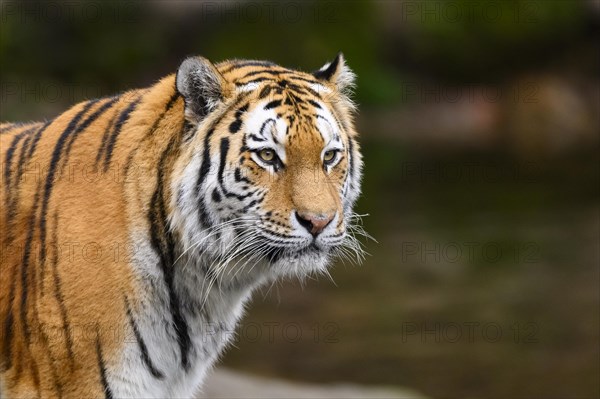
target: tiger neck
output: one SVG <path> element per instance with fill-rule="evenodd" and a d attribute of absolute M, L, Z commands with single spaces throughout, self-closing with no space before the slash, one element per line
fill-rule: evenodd
<path fill-rule="evenodd" d="M 137 298 L 131 298 L 133 318 L 149 352 L 156 352 L 161 355 L 151 356 L 150 362 L 161 359 L 162 364 L 154 364 L 165 377 L 165 384 L 171 380 L 174 388 L 183 378 L 191 384 L 198 383 L 232 337 L 237 322 L 243 314 L 244 303 L 248 301 L 253 290 L 265 280 L 262 273 L 257 270 L 244 278 L 220 279 L 214 283 L 209 271 L 214 260 L 198 254 L 182 257 L 180 232 L 169 223 L 178 200 L 177 193 L 172 192 L 172 176 L 177 160 L 182 157 L 182 142 L 185 138 L 185 127 L 183 123 L 183 100 L 172 90 L 172 77 L 162 81 L 151 89 L 159 98 L 155 101 L 163 111 L 147 130 L 146 137 L 131 155 L 131 163 L 137 166 L 137 175 L 132 175 L 125 187 L 131 219 L 146 221 L 130 233 L 132 247 L 136 249 L 131 255 L 131 263 L 138 286 L 136 290 Z M 186 396 L 176 388 L 166 391 L 169 396 Z"/>
<path fill-rule="evenodd" d="M 175 388 L 182 381 L 188 381 L 189 385 L 199 384 L 203 379 L 207 370 L 211 367 L 234 336 L 236 326 L 244 311 L 244 304 L 248 302 L 254 289 L 266 281 L 266 273 L 258 272 L 244 279 L 222 280 L 211 284 L 212 278 L 205 272 L 207 264 L 211 264 L 213 260 L 206 258 L 187 259 L 183 257 L 172 270 L 171 274 L 164 275 L 158 266 L 158 257 L 151 263 L 145 255 L 145 264 L 137 263 L 137 267 L 142 267 L 147 270 L 141 272 L 140 288 L 141 296 L 135 316 L 142 337 L 151 353 L 161 353 L 153 359 L 162 359 L 161 370 L 165 375 L 164 383 L 169 387 L 174 384 L 167 393 L 176 396 L 182 393 Z"/>

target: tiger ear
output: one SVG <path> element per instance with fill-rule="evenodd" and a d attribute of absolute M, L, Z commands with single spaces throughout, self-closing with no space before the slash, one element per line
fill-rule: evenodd
<path fill-rule="evenodd" d="M 313 76 L 319 80 L 322 80 L 335 86 L 340 93 L 348 95 L 351 94 L 352 88 L 354 87 L 356 75 L 352 71 L 346 64 L 343 54 L 339 52 L 333 61 L 326 64 L 317 71 L 313 72 Z"/>
<path fill-rule="evenodd" d="M 178 91 L 183 97 L 185 101 L 185 115 L 186 119 L 192 122 L 198 123 L 203 120 L 206 115 L 217 107 L 223 99 L 225 91 L 225 81 L 214 65 L 206 59 L 198 56 L 185 59 L 178 69 L 176 76 L 176 86 Z"/>

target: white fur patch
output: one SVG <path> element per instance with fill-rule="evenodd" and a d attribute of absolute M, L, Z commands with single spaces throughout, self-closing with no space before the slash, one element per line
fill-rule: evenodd
<path fill-rule="evenodd" d="M 320 94 L 328 94 L 332 93 L 332 90 L 328 87 L 324 85 L 317 83 L 311 83 L 310 85 L 311 89 L 315 91 Z"/>
<path fill-rule="evenodd" d="M 248 92 L 256 90 L 259 86 L 259 83 L 257 82 L 253 82 L 240 86 L 237 87 L 237 91 L 242 92 Z"/>
<path fill-rule="evenodd" d="M 266 141 L 258 141 L 248 140 L 247 145 L 249 149 L 258 149 L 267 147 L 272 148 L 276 151 L 280 159 L 284 162 L 286 161 L 286 137 L 287 125 L 285 121 L 277 117 L 277 112 L 273 109 L 264 110 L 264 106 L 268 103 L 265 101 L 260 103 L 251 111 L 247 115 L 245 119 L 245 131 L 253 134 Z M 260 131 L 264 127 L 263 132 Z"/>

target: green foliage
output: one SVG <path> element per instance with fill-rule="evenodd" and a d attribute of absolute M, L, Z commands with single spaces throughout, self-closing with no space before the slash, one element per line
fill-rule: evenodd
<path fill-rule="evenodd" d="M 559 50 L 561 46 L 581 33 L 584 19 L 582 2 L 546 1 L 477 2 L 462 0 L 449 3 L 429 0 L 421 2 L 409 2 L 386 11 L 385 3 L 354 1 L 259 3 L 214 3 L 160 2 L 156 3 L 128 2 L 53 2 L 58 12 L 42 1 L 3 2 L 0 50 L 5 78 L 42 80 L 50 78 L 67 83 L 102 85 L 105 93 L 148 84 L 160 76 L 173 71 L 184 57 L 191 54 L 202 54 L 215 61 L 231 58 L 270 59 L 282 64 L 307 70 L 317 69 L 339 51 L 344 51 L 350 65 L 359 75 L 357 99 L 362 105 L 383 105 L 397 102 L 400 97 L 399 81 L 408 73 L 429 73 L 454 80 L 485 76 L 489 79 L 546 57 L 545 53 Z M 387 27 L 383 20 L 393 21 Z"/>
<path fill-rule="evenodd" d="M 572 1 L 534 1 L 524 0 L 502 1 L 482 1 L 462 0 L 450 2 L 444 2 L 436 0 L 425 0 L 421 2 L 409 2 L 416 8 L 405 8 L 402 15 L 412 34 L 405 37 L 409 53 L 423 63 L 430 66 L 430 70 L 451 79 L 467 80 L 475 78 L 480 79 L 502 75 L 529 64 L 543 62 L 567 46 L 571 46 L 584 27 L 584 2 Z"/>

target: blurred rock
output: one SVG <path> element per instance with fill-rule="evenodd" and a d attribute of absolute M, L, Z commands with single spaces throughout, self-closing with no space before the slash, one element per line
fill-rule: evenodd
<path fill-rule="evenodd" d="M 391 139 L 410 144 L 447 148 L 472 148 L 485 149 L 502 148 L 510 150 L 523 159 L 557 156 L 596 146 L 599 140 L 600 120 L 597 113 L 600 89 L 600 82 L 591 79 L 547 74 L 524 76 L 504 84 L 484 86 L 468 85 L 456 87 L 422 83 L 405 84 L 403 103 L 394 107 L 373 109 L 363 108 L 358 119 L 359 129 L 365 137 Z"/>
<path fill-rule="evenodd" d="M 374 109 L 362 108 L 358 119 L 359 131 L 368 137 L 394 139 L 402 142 L 440 146 L 487 148 L 498 143 L 498 133 L 496 128 L 499 124 L 502 116 L 500 100 L 495 98 L 503 94 L 496 88 L 477 86 L 464 86 L 454 87 L 432 84 L 410 83 L 405 90 L 406 94 L 402 104 L 392 107 Z"/>
<path fill-rule="evenodd" d="M 426 397 L 421 394 L 411 390 L 397 387 L 370 387 L 347 383 L 323 384 L 309 384 L 252 376 L 221 368 L 209 374 L 202 393 L 198 398 L 312 398 L 371 398 L 420 399 Z"/>
<path fill-rule="evenodd" d="M 535 158 L 556 155 L 598 144 L 598 133 L 600 129 L 597 111 L 600 87 L 597 81 L 589 81 L 579 84 L 574 80 L 554 75 L 524 77 L 516 81 L 510 91 L 516 95 L 507 103 L 505 108 L 506 134 L 507 142 L 520 157 Z"/>

